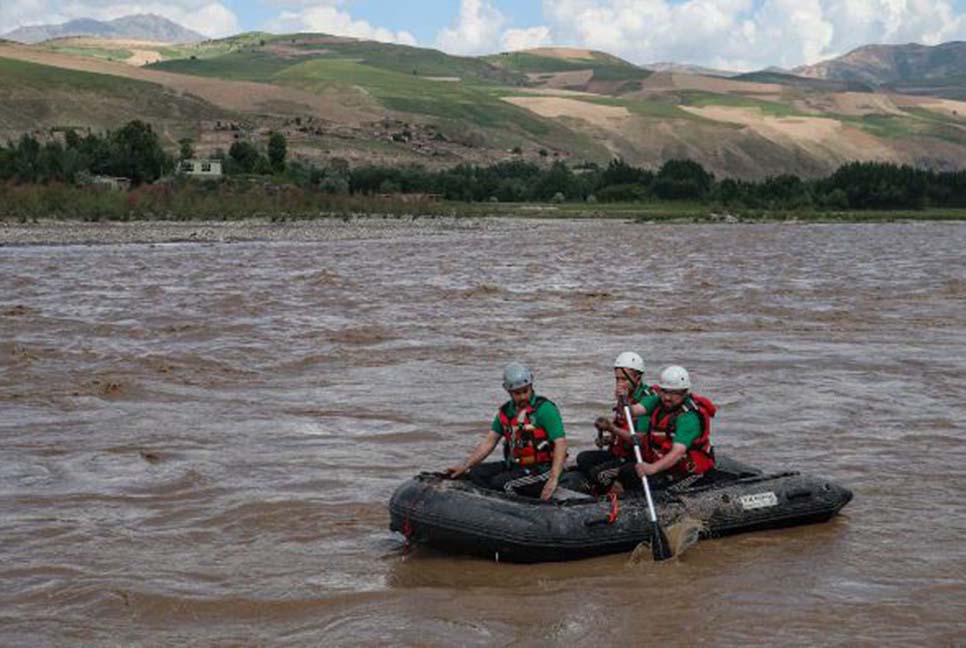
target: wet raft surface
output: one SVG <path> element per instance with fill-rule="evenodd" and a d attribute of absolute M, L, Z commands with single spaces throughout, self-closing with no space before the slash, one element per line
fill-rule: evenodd
<path fill-rule="evenodd" d="M 966 228 L 961 224 L 630 226 L 615 222 L 469 222 L 455 229 L 420 222 L 416 229 L 343 228 L 337 241 L 192 245 L 0 248 L 0 645 L 367 644 L 468 645 L 626 643 L 629 637 L 655 644 L 956 644 L 966 634 L 966 546 L 964 408 L 966 401 Z M 682 361 L 722 409 L 715 423 L 719 449 L 752 465 L 824 476 L 855 491 L 855 500 L 830 522 L 699 542 L 674 561 L 631 565 L 626 554 L 544 565 L 512 565 L 427 551 L 403 552 L 401 536 L 389 533 L 386 504 L 396 487 L 422 470 L 440 470 L 466 455 L 500 403 L 499 366 L 522 349 L 537 371 L 538 388 L 561 406 L 574 452 L 591 447 L 593 421 L 610 399 L 609 361 L 627 346 L 644 354 L 651 377 L 661 365 Z"/>
<path fill-rule="evenodd" d="M 572 560 L 629 551 L 642 542 L 650 542 L 650 523 L 644 494 L 627 494 L 616 502 L 562 489 L 551 503 L 477 488 L 465 480 L 451 481 L 438 474 L 424 473 L 399 486 L 390 500 L 391 528 L 405 535 L 409 541 L 453 553 L 465 553 L 506 561 L 527 563 Z M 852 499 L 852 492 L 828 480 L 795 472 L 769 474 L 721 457 L 718 470 L 704 482 L 653 491 L 656 511 L 661 527 L 684 523 L 699 525 L 702 537 L 710 538 L 739 533 L 827 521 Z"/>

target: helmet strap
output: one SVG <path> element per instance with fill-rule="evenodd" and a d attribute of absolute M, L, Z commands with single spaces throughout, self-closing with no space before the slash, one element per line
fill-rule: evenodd
<path fill-rule="evenodd" d="M 635 386 L 639 385 L 641 378 L 641 374 L 635 379 L 631 374 L 627 368 L 621 367 L 620 369 L 622 374 L 628 382 Z"/>

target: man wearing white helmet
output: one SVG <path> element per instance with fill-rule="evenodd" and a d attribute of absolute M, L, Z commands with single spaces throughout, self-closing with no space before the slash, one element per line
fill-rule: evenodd
<path fill-rule="evenodd" d="M 566 459 L 567 444 L 560 412 L 554 403 L 534 393 L 532 372 L 523 364 L 514 361 L 504 368 L 503 386 L 510 396 L 510 400 L 500 407 L 486 436 L 462 464 L 447 469 L 447 474 L 454 479 L 467 472 L 470 479 L 479 486 L 549 500 L 556 488 Z M 501 439 L 505 441 L 503 462 L 479 463 L 489 456 Z"/>
<path fill-rule="evenodd" d="M 714 453 L 710 438 L 711 432 L 711 420 L 718 408 L 708 399 L 693 393 L 689 373 L 683 367 L 672 365 L 662 370 L 658 384 L 659 400 L 646 408 L 648 416 L 639 418 L 641 425 L 636 426 L 644 449 L 644 463 L 629 465 L 621 469 L 618 479 L 625 488 L 632 489 L 641 488 L 641 476 L 661 476 L 658 483 L 672 483 L 689 477 L 695 479 L 715 466 Z"/>
<path fill-rule="evenodd" d="M 598 491 L 606 491 L 611 487 L 621 468 L 634 462 L 633 442 L 624 415 L 622 399 L 627 399 L 633 415 L 642 416 L 657 406 L 659 398 L 654 390 L 643 381 L 644 362 L 640 355 L 631 351 L 625 351 L 618 355 L 614 363 L 615 397 L 617 404 L 614 408 L 613 418 L 599 417 L 595 423 L 599 433 L 595 443 L 599 449 L 581 452 L 577 457 L 577 467 Z"/>

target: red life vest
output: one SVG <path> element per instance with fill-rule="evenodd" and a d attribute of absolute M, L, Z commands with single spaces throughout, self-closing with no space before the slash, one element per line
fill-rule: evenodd
<path fill-rule="evenodd" d="M 515 406 L 512 399 L 499 408 L 498 416 L 503 432 L 504 444 L 504 455 L 508 465 L 512 463 L 528 468 L 539 465 L 552 463 L 554 444 L 545 429 L 534 426 L 531 421 L 542 404 L 551 401 L 541 396 L 536 396 L 532 404 L 520 409 L 511 417 L 510 413 Z"/>
<path fill-rule="evenodd" d="M 629 458 L 635 456 L 633 444 L 623 440 L 619 435 L 614 434 L 608 449 L 614 458 Z M 639 404 L 647 397 L 656 393 L 656 386 L 649 386 L 645 385 L 636 389 L 633 396 L 630 400 L 630 404 Z M 623 409 L 619 404 L 614 407 L 614 416 L 613 421 L 614 425 L 623 430 L 629 431 L 629 426 L 626 421 Z"/>
<path fill-rule="evenodd" d="M 699 417 L 701 428 L 701 434 L 690 446 L 683 458 L 670 469 L 677 474 L 702 474 L 714 467 L 715 463 L 713 448 L 710 441 L 712 417 L 716 414 L 717 409 L 710 399 L 696 394 L 689 394 L 680 407 L 668 411 L 661 402 L 652 413 L 645 445 L 645 460 L 652 463 L 667 455 L 672 450 L 677 419 L 680 415 L 694 411 Z"/>

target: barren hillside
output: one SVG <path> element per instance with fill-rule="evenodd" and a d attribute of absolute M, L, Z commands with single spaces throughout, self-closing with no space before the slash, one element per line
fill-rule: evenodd
<path fill-rule="evenodd" d="M 132 41 L 76 40 L 29 46 L 0 43 L 0 137 L 14 137 L 26 128 L 40 130 L 70 126 L 106 129 L 122 119 L 144 118 L 162 124 L 165 132 L 193 138 L 203 152 L 229 146 L 238 137 L 258 141 L 269 130 L 282 130 L 290 138 L 292 154 L 316 163 L 339 156 L 354 164 L 369 162 L 413 162 L 432 167 L 523 158 L 547 164 L 555 160 L 604 162 L 617 155 L 639 165 L 657 166 L 669 158 L 690 157 L 722 176 L 758 178 L 783 172 L 812 176 L 823 174 L 849 160 L 881 160 L 941 168 L 966 166 L 966 105 L 945 94 L 915 96 L 848 80 L 824 80 L 768 72 L 727 78 L 675 72 L 652 72 L 602 52 L 552 47 L 480 58 L 454 57 L 432 50 L 315 34 L 276 36 L 256 33 L 170 49 Z"/>

